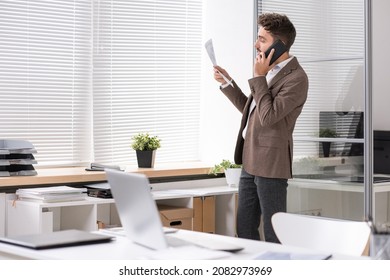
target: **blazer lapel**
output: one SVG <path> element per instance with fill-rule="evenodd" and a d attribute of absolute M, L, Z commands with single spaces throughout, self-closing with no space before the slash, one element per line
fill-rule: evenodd
<path fill-rule="evenodd" d="M 250 105 L 251 105 L 253 98 L 252 94 L 250 94 L 248 98 L 248 100 L 244 108 L 242 121 L 241 126 L 245 125 L 249 116 Z"/>

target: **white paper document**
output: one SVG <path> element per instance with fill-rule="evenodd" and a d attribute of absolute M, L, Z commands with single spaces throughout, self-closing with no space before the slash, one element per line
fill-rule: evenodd
<path fill-rule="evenodd" d="M 160 198 L 169 197 L 180 196 L 184 197 L 193 196 L 203 196 L 209 194 L 210 191 L 206 189 L 205 190 L 201 189 L 171 189 L 169 190 L 164 190 L 156 191 L 152 191 L 152 194 L 154 198 Z"/>
<path fill-rule="evenodd" d="M 218 65 L 217 64 L 214 50 L 213 45 L 212 39 L 210 39 L 205 43 L 205 47 L 209 56 L 210 59 L 213 65 L 214 66 Z"/>
<path fill-rule="evenodd" d="M 208 55 L 213 65 L 213 66 L 217 66 L 217 63 L 214 49 L 212 39 L 209 39 L 205 44 L 205 48 L 206 48 Z M 231 81 L 228 80 L 226 76 L 219 72 L 219 73 L 225 81 L 227 83 L 231 86 L 234 87 Z"/>
<path fill-rule="evenodd" d="M 15 192 L 19 200 L 23 200 L 43 202 L 58 202 L 71 201 L 84 200 L 87 196 L 86 191 L 87 193 L 87 188 L 78 188 L 66 186 L 52 186 L 54 187 L 31 188 L 23 188 L 19 189 Z"/>
<path fill-rule="evenodd" d="M 254 258 L 254 259 L 259 260 L 325 260 L 330 259 L 332 255 L 331 254 L 319 253 L 318 254 L 312 253 L 314 254 L 308 253 L 307 254 L 303 253 L 281 252 L 279 252 L 267 251 L 262 253 L 261 253 Z"/>

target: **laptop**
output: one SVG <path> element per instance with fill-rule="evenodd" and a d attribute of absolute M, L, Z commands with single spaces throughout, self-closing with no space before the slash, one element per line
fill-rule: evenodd
<path fill-rule="evenodd" d="M 189 241 L 172 236 L 174 233 L 165 234 L 156 203 L 152 196 L 150 189 L 150 184 L 148 179 L 144 174 L 128 173 L 110 169 L 105 169 L 106 177 L 111 188 L 111 192 L 114 198 L 119 217 L 123 228 L 126 234 L 127 238 L 140 245 L 155 250 L 162 250 L 171 247 L 194 245 L 208 249 L 232 252 L 241 251 L 243 247 L 226 242 L 221 242 L 213 240 L 208 241 L 207 238 L 198 241 L 194 240 Z"/>
<path fill-rule="evenodd" d="M 52 232 L 48 233 L 38 234 L 21 235 L 5 237 L 0 237 L 0 242 L 16 245 L 33 249 L 46 249 L 80 245 L 103 243 L 111 241 L 113 237 L 105 235 L 83 231 L 81 230 L 71 229 L 69 230 L 65 230 Z"/>

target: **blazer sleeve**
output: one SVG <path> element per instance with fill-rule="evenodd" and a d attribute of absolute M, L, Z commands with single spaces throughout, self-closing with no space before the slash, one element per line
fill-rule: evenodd
<path fill-rule="evenodd" d="M 245 106 L 247 102 L 248 98 L 242 91 L 234 81 L 233 79 L 233 83 L 234 87 L 230 86 L 229 86 L 225 88 L 221 88 L 221 90 L 224 94 L 241 113 L 245 112 L 244 111 Z"/>
<path fill-rule="evenodd" d="M 256 103 L 256 107 L 255 111 L 260 121 L 260 124 L 264 127 L 268 127 L 273 125 L 283 119 L 293 111 L 299 109 L 300 112 L 307 98 L 308 84 L 308 80 L 305 72 L 297 73 L 296 75 L 292 75 L 283 81 L 283 85 L 275 87 L 275 96 L 271 88 L 269 91 L 265 77 L 258 77 L 250 79 L 249 81 L 251 92 Z"/>

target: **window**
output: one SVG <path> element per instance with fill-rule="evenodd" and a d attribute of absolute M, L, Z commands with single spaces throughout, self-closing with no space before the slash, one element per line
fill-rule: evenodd
<path fill-rule="evenodd" d="M 301 115 L 298 119 L 294 132 L 294 157 L 299 158 L 309 156 L 318 156 L 318 142 L 305 140 L 318 138 L 320 118 L 320 111 L 341 111 L 345 112 L 354 111 L 359 112 L 364 110 L 364 84 L 363 68 L 364 58 L 364 0 L 339 1 L 335 0 L 325 1 L 313 1 L 307 0 L 291 1 L 257 0 L 258 13 L 267 12 L 276 12 L 286 14 L 294 24 L 297 30 L 297 37 L 291 51 L 297 58 L 309 76 L 309 91 L 308 98 Z"/>
<path fill-rule="evenodd" d="M 39 152 L 36 156 L 39 163 L 62 164 L 72 164 L 82 161 L 88 161 L 91 156 L 89 146 L 91 120 L 89 107 L 91 96 L 90 86 L 91 12 L 91 1 L 17 1 L 5 0 L 0 2 L 0 119 L 0 139 L 23 139 L 31 141 Z"/>
<path fill-rule="evenodd" d="M 131 137 L 139 132 L 149 132 L 157 135 L 163 140 L 155 161 L 168 162 L 198 160 L 200 99 L 202 31 L 202 0 L 184 1 L 110 1 L 100 0 L 94 8 L 94 44 L 95 48 L 93 56 L 94 128 L 94 140 L 95 160 L 99 162 L 128 162 L 135 158 L 135 154 L 130 147 Z"/>
<path fill-rule="evenodd" d="M 198 160 L 200 99 L 200 81 L 202 38 L 202 0 L 177 1 L 171 0 L 159 1 L 95 0 L 17 1 L 5 0 L 0 2 L 0 99 L 0 137 L 6 139 L 25 139 L 31 141 L 39 151 L 36 157 L 40 165 L 79 164 L 94 161 L 104 163 L 135 164 L 135 155 L 130 146 L 132 136 L 139 132 L 147 132 L 158 135 L 162 140 L 162 148 L 158 151 L 157 162 L 168 162 Z"/>

